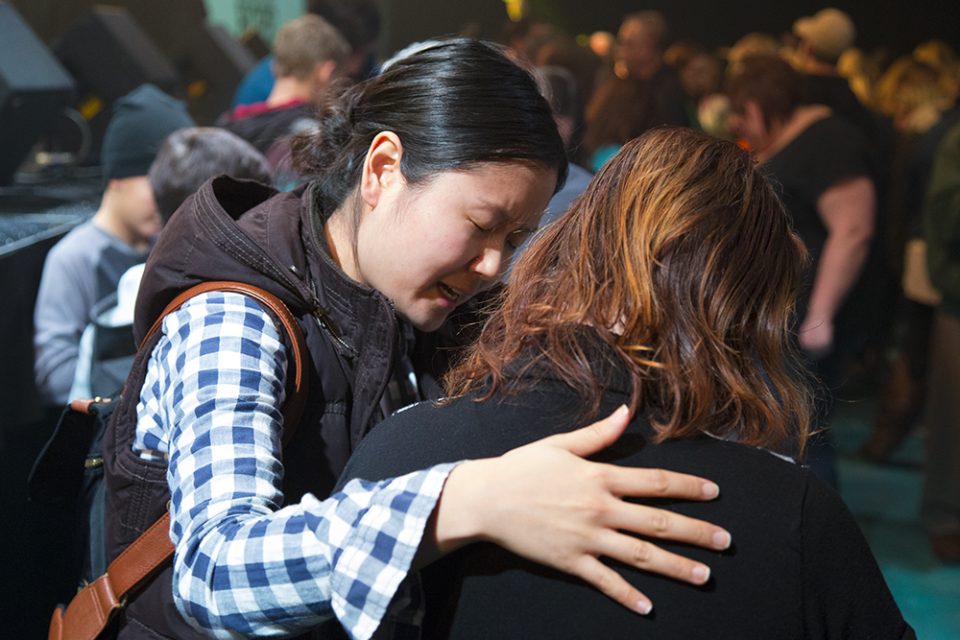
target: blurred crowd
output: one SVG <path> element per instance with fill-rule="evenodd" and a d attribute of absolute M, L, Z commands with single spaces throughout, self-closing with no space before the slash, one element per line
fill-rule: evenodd
<path fill-rule="evenodd" d="M 818 389 L 817 434 L 805 450 L 806 462 L 827 482 L 837 485 L 830 425 L 833 401 L 857 371 L 883 389 L 873 432 L 861 453 L 874 461 L 886 461 L 926 410 L 928 452 L 924 515 L 935 553 L 947 561 L 960 561 L 960 486 L 954 464 L 960 455 L 960 394 L 952 392 L 952 369 L 960 358 L 960 279 L 954 278 L 953 220 L 960 216 L 955 187 L 960 126 L 960 62 L 950 45 L 936 40 L 919 44 L 912 53 L 892 59 L 886 50 L 859 50 L 853 18 L 831 7 L 797 20 L 786 35 L 750 33 L 720 50 L 671 37 L 671 27 L 658 11 L 643 11 L 625 16 L 616 34 L 601 32 L 575 37 L 544 21 L 509 22 L 503 40 L 511 58 L 532 70 L 551 106 L 571 163 L 566 185 L 553 199 L 542 224 L 550 223 L 585 189 L 592 176 L 628 142 L 655 126 L 689 127 L 736 142 L 750 152 L 775 185 L 810 256 L 792 327 Z M 392 64 L 378 57 L 379 17 L 372 2 L 310 2 L 310 12 L 280 28 L 272 50 L 238 86 L 234 105 L 209 128 L 198 128 L 178 102 L 144 87 L 117 103 L 103 143 L 102 159 L 107 179 L 103 201 L 93 221 L 76 229 L 48 255 L 36 308 L 37 385 L 52 406 L 76 396 L 111 392 L 90 387 L 93 380 L 115 388 L 124 377 L 133 352 L 102 354 L 106 332 L 122 325 L 127 333 L 142 265 L 162 224 L 203 181 L 222 173 L 264 181 L 285 192 L 316 176 L 310 166 L 294 165 L 299 133 L 326 130 L 324 117 L 343 117 L 322 108 L 345 87 Z"/>
<path fill-rule="evenodd" d="M 506 39 L 516 57 L 540 68 L 565 98 L 554 103 L 565 119 L 572 161 L 587 171 L 596 171 L 627 141 L 656 126 L 687 126 L 732 140 L 749 150 L 775 183 L 811 256 L 795 316 L 798 341 L 820 386 L 819 424 L 823 430 L 810 448 L 807 461 L 825 478 L 836 484 L 829 428 L 833 398 L 844 397 L 844 386 L 856 377 L 880 388 L 878 410 L 861 454 L 872 461 L 885 462 L 924 415 L 927 429 L 927 477 L 923 507 L 934 553 L 950 562 L 960 560 L 960 526 L 957 503 L 960 484 L 951 469 L 960 455 L 957 438 L 959 419 L 949 366 L 956 362 L 952 274 L 957 254 L 951 233 L 959 209 L 956 191 L 956 140 L 960 132 L 960 60 L 946 42 L 934 40 L 918 44 L 911 53 L 893 57 L 887 49 L 860 50 L 854 18 L 831 7 L 795 21 L 789 34 L 748 33 L 728 47 L 712 48 L 687 40 L 674 40 L 664 16 L 652 10 L 625 15 L 616 34 L 599 32 L 576 39 L 549 24 L 533 21 L 512 24 Z"/>

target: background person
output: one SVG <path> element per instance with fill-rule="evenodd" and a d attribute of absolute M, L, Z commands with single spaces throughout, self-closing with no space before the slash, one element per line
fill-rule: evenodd
<path fill-rule="evenodd" d="M 166 224 L 178 207 L 206 181 L 219 175 L 268 184 L 272 181 L 270 168 L 262 154 L 241 138 L 225 130 L 211 127 L 190 127 L 176 130 L 163 143 L 147 174 L 162 225 Z M 80 340 L 77 369 L 69 398 L 113 397 L 118 394 L 129 372 L 136 349 L 132 328 L 135 303 L 145 264 L 141 263 L 129 268 L 120 279 L 116 291 L 99 301 L 91 310 L 91 319 Z"/>
<path fill-rule="evenodd" d="M 69 393 L 76 372 L 80 337 L 89 321 L 93 305 L 115 291 L 120 278 L 128 268 L 145 260 L 149 249 L 160 230 L 160 221 L 147 173 L 164 139 L 174 130 L 194 125 L 183 104 L 151 85 L 144 85 L 117 101 L 104 138 L 102 153 L 105 188 L 99 208 L 91 220 L 76 227 L 54 246 L 46 256 L 34 313 L 35 380 L 44 400 L 51 405 L 63 405 L 70 400 Z"/>
<path fill-rule="evenodd" d="M 843 364 L 850 341 L 852 323 L 844 323 L 841 312 L 866 263 L 873 233 L 876 201 L 871 154 L 859 130 L 821 105 L 804 104 L 800 76 L 785 61 L 776 57 L 746 58 L 739 74 L 732 78 L 727 89 L 734 107 L 733 130 L 747 141 L 765 173 L 778 184 L 783 202 L 812 257 L 797 304 L 797 339 L 815 373 L 825 386 L 826 394 L 817 423 L 823 431 L 815 437 L 807 453 L 808 463 L 829 483 L 836 486 L 834 451 L 827 431 L 833 394 L 841 385 Z"/>
<path fill-rule="evenodd" d="M 275 80 L 270 94 L 263 102 L 241 105 L 222 118 L 218 124 L 252 144 L 276 166 L 287 154 L 290 145 L 282 143 L 288 138 L 307 129 L 316 127 L 315 112 L 332 82 L 341 74 L 350 52 L 349 44 L 332 25 L 317 15 L 307 14 L 289 22 L 279 29 L 274 45 L 273 66 Z M 278 142 L 282 145 L 282 149 L 274 149 Z"/>

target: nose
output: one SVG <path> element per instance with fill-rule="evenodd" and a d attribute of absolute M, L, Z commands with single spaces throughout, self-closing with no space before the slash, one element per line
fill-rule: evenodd
<path fill-rule="evenodd" d="M 505 268 L 508 257 L 502 245 L 488 245 L 483 248 L 480 254 L 476 258 L 472 266 L 472 270 L 479 275 L 487 279 L 492 280 L 499 278 Z"/>

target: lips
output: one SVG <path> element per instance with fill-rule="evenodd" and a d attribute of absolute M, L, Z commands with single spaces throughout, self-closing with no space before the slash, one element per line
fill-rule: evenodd
<path fill-rule="evenodd" d="M 456 304 L 466 298 L 466 294 L 462 291 L 440 282 L 437 286 L 442 295 L 450 302 Z"/>

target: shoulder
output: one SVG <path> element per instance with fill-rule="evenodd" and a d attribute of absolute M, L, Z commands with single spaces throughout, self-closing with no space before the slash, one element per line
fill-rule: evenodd
<path fill-rule="evenodd" d="M 749 483 L 767 480 L 789 484 L 795 487 L 798 494 L 803 492 L 806 481 L 807 469 L 790 456 L 766 449 L 729 440 L 718 439 L 713 437 L 705 437 L 687 441 L 671 441 L 681 443 L 688 442 L 691 449 L 701 448 L 711 458 L 722 462 L 731 475 L 747 479 Z"/>
<path fill-rule="evenodd" d="M 74 228 L 52 247 L 47 258 L 48 263 L 55 262 L 69 263 L 86 262 L 93 263 L 98 255 L 110 243 L 107 234 L 95 226 L 92 221 L 88 220 Z"/>
<path fill-rule="evenodd" d="M 833 530 L 842 529 L 853 530 L 859 533 L 859 528 L 849 510 L 839 495 L 810 471 L 806 469 L 804 475 L 804 488 L 803 519 L 805 529 L 819 528 Z"/>
<path fill-rule="evenodd" d="M 406 459 L 422 459 L 442 457 L 448 450 L 457 449 L 457 441 L 470 437 L 471 425 L 476 423 L 471 417 L 470 408 L 462 398 L 448 403 L 439 403 L 432 401 L 419 402 L 397 412 L 376 426 L 364 440 L 361 446 L 364 455 L 376 454 L 388 454 L 399 449 Z"/>
<path fill-rule="evenodd" d="M 235 329 L 241 333 L 270 334 L 279 335 L 275 322 L 267 311 L 254 299 L 239 293 L 223 291 L 212 291 L 192 297 L 176 310 L 165 317 L 163 322 L 164 334 L 177 333 L 182 326 L 207 327 L 219 327 L 220 333 Z"/>
<path fill-rule="evenodd" d="M 838 161 L 848 161 L 853 157 L 866 162 L 869 150 L 868 143 L 864 135 L 858 127 L 843 116 L 833 113 L 815 121 L 799 136 L 799 140 L 809 149 L 813 151 L 820 160 L 831 160 L 828 164 L 834 164 Z"/>
<path fill-rule="evenodd" d="M 472 399 L 458 398 L 442 405 L 432 402 L 420 402 L 396 413 L 372 429 L 353 454 L 341 478 L 341 483 L 353 478 L 378 480 L 401 475 L 437 464 L 498 454 L 500 444 L 487 429 L 482 413 L 489 403 L 476 403 Z"/>
<path fill-rule="evenodd" d="M 723 514 L 742 513 L 765 513 L 763 521 L 745 520 L 739 524 L 757 532 L 788 532 L 797 528 L 801 519 L 808 472 L 806 468 L 787 457 L 766 450 L 736 442 L 705 437 L 671 440 L 642 449 L 632 461 L 632 465 L 653 468 L 663 468 L 709 478 L 721 487 L 722 502 L 697 505 L 696 509 L 705 509 L 704 514 L 716 508 Z"/>
<path fill-rule="evenodd" d="M 265 366 L 274 371 L 282 371 L 285 366 L 285 350 L 279 329 L 272 318 L 256 300 L 238 293 L 215 291 L 196 296 L 185 302 L 180 308 L 164 317 L 161 327 L 162 336 L 153 352 L 167 355 L 166 359 L 173 358 L 175 368 L 181 368 L 191 361 L 190 367 L 210 368 L 228 370 L 262 370 Z"/>
<path fill-rule="evenodd" d="M 804 594 L 802 599 L 807 633 L 811 637 L 846 637 L 899 638 L 912 637 L 910 628 L 905 622 L 879 568 L 867 541 L 851 513 L 837 494 L 809 472 L 806 479 L 800 535 L 802 548 Z"/>

